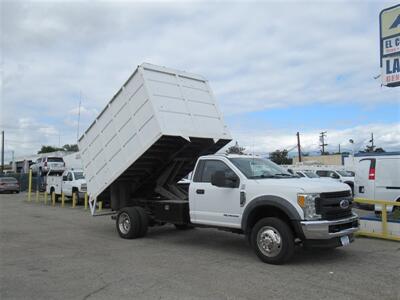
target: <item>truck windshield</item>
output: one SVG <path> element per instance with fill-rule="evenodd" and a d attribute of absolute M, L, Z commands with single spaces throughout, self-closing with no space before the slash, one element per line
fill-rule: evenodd
<path fill-rule="evenodd" d="M 64 158 L 58 157 L 48 157 L 47 160 L 49 162 L 64 162 L 63 159 Z"/>
<path fill-rule="evenodd" d="M 309 178 L 319 178 L 319 176 L 313 172 L 311 171 L 304 171 L 304 174 Z"/>
<path fill-rule="evenodd" d="M 335 171 L 338 173 L 342 176 L 347 177 L 352 177 L 354 176 L 352 172 L 346 171 Z"/>
<path fill-rule="evenodd" d="M 237 157 L 228 159 L 248 178 L 251 179 L 274 178 L 297 178 L 297 176 L 294 176 L 285 170 L 268 159 L 247 157 Z"/>
<path fill-rule="evenodd" d="M 84 177 L 83 172 L 74 172 L 74 174 L 75 180 L 84 179 Z"/>

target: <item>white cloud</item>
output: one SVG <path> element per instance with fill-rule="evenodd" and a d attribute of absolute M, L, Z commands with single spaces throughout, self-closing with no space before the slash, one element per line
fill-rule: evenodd
<path fill-rule="evenodd" d="M 332 128 L 323 129 L 327 132 L 326 142 L 328 143 L 327 151 L 338 151 L 339 143 L 341 146 L 341 150 L 352 152 L 353 146 L 349 142 L 350 139 L 354 139 L 354 151 L 363 150 L 369 143 L 372 131 L 374 134 L 374 144 L 378 147 L 382 147 L 388 151 L 400 148 L 400 123 L 392 124 L 372 124 L 339 130 Z M 290 133 L 286 131 L 273 130 L 269 131 L 254 130 L 252 131 L 233 131 L 234 140 L 232 143 L 237 140 L 241 146 L 245 147 L 249 153 L 268 153 L 276 150 L 291 149 L 295 148 L 297 144 L 296 132 Z M 313 131 L 301 132 L 301 139 L 302 151 L 308 152 L 320 150 L 319 145 L 319 137 L 320 131 L 317 130 Z"/>
<path fill-rule="evenodd" d="M 250 2 L 190 3 L 100 2 L 3 2 L 1 16 L 2 55 L 1 106 L 0 125 L 19 124 L 19 119 L 30 118 L 41 121 L 39 126 L 53 128 L 63 136 L 64 143 L 72 143 L 76 138 L 76 116 L 80 90 L 84 93 L 80 126 L 83 131 L 129 76 L 137 65 L 145 61 L 202 74 L 209 79 L 225 116 L 277 107 L 294 107 L 307 104 L 332 103 L 361 103 L 366 106 L 383 105 L 387 103 L 400 103 L 400 89 L 381 88 L 373 77 L 379 73 L 378 24 L 378 11 L 396 2 L 371 1 L 367 2 Z M 289 135 L 283 131 L 281 137 L 275 132 L 266 132 L 277 148 L 290 143 Z M 36 143 L 57 142 L 48 138 L 57 132 L 47 129 L 35 133 Z M 388 130 L 382 139 L 383 144 L 392 145 L 394 136 Z M 21 140 L 33 133 L 16 130 L 14 139 Z"/>

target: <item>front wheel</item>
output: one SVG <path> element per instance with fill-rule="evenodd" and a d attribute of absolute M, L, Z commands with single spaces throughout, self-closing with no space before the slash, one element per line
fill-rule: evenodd
<path fill-rule="evenodd" d="M 288 261 L 294 255 L 294 237 L 291 228 L 283 221 L 277 218 L 267 217 L 259 220 L 253 228 L 251 234 L 251 244 L 256 254 L 262 262 L 272 264 L 282 264 Z"/>

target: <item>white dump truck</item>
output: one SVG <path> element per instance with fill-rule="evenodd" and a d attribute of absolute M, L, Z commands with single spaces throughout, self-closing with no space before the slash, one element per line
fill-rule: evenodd
<path fill-rule="evenodd" d="M 83 174 L 83 170 L 79 169 L 68 169 L 61 173 L 58 171 L 54 171 L 50 170 L 46 177 L 46 192 L 50 194 L 55 193 L 57 199 L 63 192 L 66 197 L 72 197 L 74 193 L 78 204 L 82 201 L 87 190 L 86 180 Z"/>
<path fill-rule="evenodd" d="M 270 161 L 259 157 L 215 154 L 231 141 L 231 137 L 206 79 L 201 76 L 149 64 L 141 64 L 78 141 L 89 194 L 92 214 L 97 215 L 96 202 L 100 200 L 110 206 L 112 216 L 116 221 L 116 230 L 122 238 L 137 238 L 145 236 L 149 226 L 159 226 L 169 223 L 180 229 L 199 227 L 215 228 L 236 233 L 244 234 L 260 259 L 266 263 L 280 264 L 288 261 L 293 254 L 296 244 L 332 248 L 347 245 L 353 241 L 353 234 L 358 228 L 358 217 L 352 211 L 352 194 L 349 186 L 342 183 L 325 181 L 306 181 L 294 176 Z M 188 191 L 176 184 L 193 169 Z"/>

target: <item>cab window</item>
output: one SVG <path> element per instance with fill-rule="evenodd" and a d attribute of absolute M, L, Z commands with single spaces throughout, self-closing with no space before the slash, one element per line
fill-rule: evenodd
<path fill-rule="evenodd" d="M 329 177 L 329 171 L 322 170 L 318 170 L 317 172 L 316 170 L 316 174 L 320 176 L 321 177 Z"/>
<path fill-rule="evenodd" d="M 217 171 L 223 171 L 228 178 L 228 176 L 237 177 L 233 170 L 230 169 L 224 162 L 216 160 L 205 160 L 203 166 L 202 172 L 200 178 L 200 182 L 211 182 L 211 176 Z"/>
<path fill-rule="evenodd" d="M 73 177 L 71 172 L 69 172 L 67 176 L 67 181 L 73 181 Z"/>

